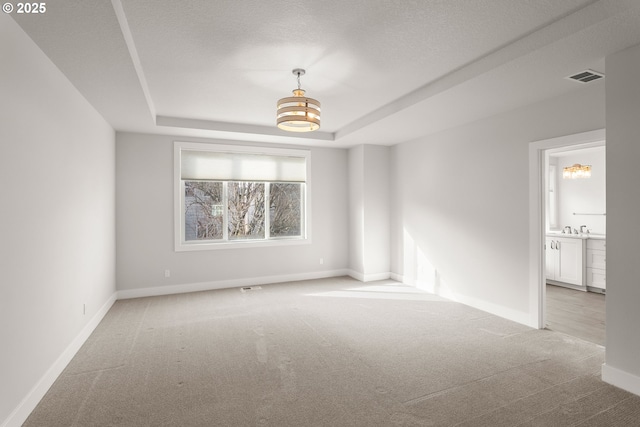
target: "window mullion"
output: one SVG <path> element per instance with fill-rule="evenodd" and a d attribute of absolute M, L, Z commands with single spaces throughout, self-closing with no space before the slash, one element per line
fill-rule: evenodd
<path fill-rule="evenodd" d="M 265 238 L 266 240 L 270 239 L 270 186 L 271 182 L 266 182 L 265 185 L 265 208 L 264 206 L 265 212 Z"/>
<path fill-rule="evenodd" d="M 307 233 L 306 224 L 306 183 L 304 184 L 300 184 L 300 233 L 302 238 L 306 238 Z"/>
<path fill-rule="evenodd" d="M 185 193 L 186 189 L 185 190 L 186 185 L 184 180 L 180 180 L 180 205 L 181 207 L 180 211 L 181 219 L 180 217 L 181 225 L 181 230 L 180 234 L 181 244 L 185 244 L 183 243 L 186 242 L 186 218 L 185 203 L 186 197 Z"/>

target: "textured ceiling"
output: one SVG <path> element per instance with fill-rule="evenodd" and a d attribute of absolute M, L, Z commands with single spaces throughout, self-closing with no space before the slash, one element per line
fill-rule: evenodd
<path fill-rule="evenodd" d="M 192 0 L 188 2 L 160 0 L 65 1 L 48 4 L 46 15 L 11 15 L 106 119 L 118 130 L 268 142 L 349 146 L 361 143 L 395 144 L 581 88 L 563 77 L 589 67 L 604 72 L 604 56 L 640 42 L 640 0 L 364 0 L 230 1 Z M 275 102 L 288 95 L 297 84 L 291 70 L 298 67 L 308 70 L 301 83 L 308 95 L 322 101 L 322 130 L 309 134 L 286 134 L 275 127 Z"/>

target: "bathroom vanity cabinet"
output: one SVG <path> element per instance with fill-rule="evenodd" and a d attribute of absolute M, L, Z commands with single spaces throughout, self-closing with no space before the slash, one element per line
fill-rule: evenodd
<path fill-rule="evenodd" d="M 591 236 L 587 234 L 558 234 L 547 234 L 545 248 L 545 259 L 547 283 L 585 291 L 590 290 L 603 293 L 606 288 L 606 242 L 603 236 Z"/>
<path fill-rule="evenodd" d="M 598 292 L 604 292 L 606 288 L 606 240 L 587 239 L 586 246 L 586 286 L 591 290 Z"/>
<path fill-rule="evenodd" d="M 578 287 L 585 288 L 583 271 L 584 271 L 583 263 L 585 256 L 585 241 L 581 239 L 552 236 L 547 236 L 546 241 L 546 275 L 548 283 L 559 284 L 567 284 L 573 287 Z"/>

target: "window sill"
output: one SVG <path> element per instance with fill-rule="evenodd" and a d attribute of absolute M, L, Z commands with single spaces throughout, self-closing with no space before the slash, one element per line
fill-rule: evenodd
<path fill-rule="evenodd" d="M 255 248 L 268 247 L 287 246 L 304 245 L 311 244 L 311 238 L 283 238 L 281 239 L 259 240 L 231 241 L 219 242 L 198 242 L 186 243 L 180 242 L 175 245 L 175 251 L 178 252 L 202 251 L 209 250 L 221 250 L 245 248 Z"/>

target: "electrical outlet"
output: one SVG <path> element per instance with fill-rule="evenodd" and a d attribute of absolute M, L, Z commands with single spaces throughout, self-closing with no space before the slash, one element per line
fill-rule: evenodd
<path fill-rule="evenodd" d="M 165 272 L 165 278 L 169 278 L 171 274 L 169 269 L 166 269 Z"/>
<path fill-rule="evenodd" d="M 321 266 L 322 264 L 323 266 L 324 261 L 323 258 L 320 258 L 319 262 Z"/>
<path fill-rule="evenodd" d="M 83 304 L 83 315 L 86 315 L 86 304 L 87 303 Z"/>

